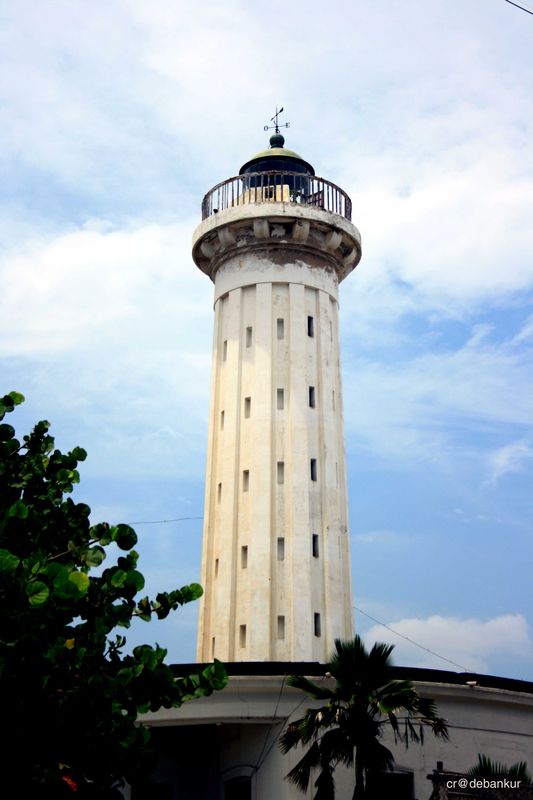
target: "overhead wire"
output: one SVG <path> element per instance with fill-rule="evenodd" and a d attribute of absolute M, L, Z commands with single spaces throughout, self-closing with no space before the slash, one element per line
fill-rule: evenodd
<path fill-rule="evenodd" d="M 273 716 L 264 740 L 262 749 L 255 766 L 255 772 L 257 772 L 262 764 L 262 759 L 267 745 L 268 739 L 274 726 L 284 723 L 284 719 L 276 721 L 277 713 L 279 705 L 285 684 L 287 675 L 284 675 L 280 688 Z M 272 747 L 272 745 L 265 755 L 265 760 Z"/>
<path fill-rule="evenodd" d="M 448 663 L 460 668 L 463 671 L 470 673 L 471 669 L 436 652 L 405 635 L 400 633 L 381 621 L 354 605 L 353 608 L 357 611 L 404 640 Z"/>
<path fill-rule="evenodd" d="M 505 2 L 507 2 L 512 5 L 522 10 L 531 15 L 533 15 L 533 11 L 530 10 L 516 3 L 511 0 L 505 0 Z"/>
<path fill-rule="evenodd" d="M 174 518 L 158 520 L 139 521 L 129 522 L 125 524 L 131 525 L 154 524 L 160 524 L 176 522 L 190 520 L 202 520 L 204 516 L 188 516 L 184 517 Z"/>
<path fill-rule="evenodd" d="M 353 608 L 357 611 L 386 629 L 395 635 L 407 641 L 417 647 L 452 665 L 457 667 L 466 672 L 472 671 L 469 668 L 453 660 L 448 658 L 425 646 L 405 635 L 395 630 L 380 620 L 367 613 L 362 609 L 354 605 Z M 130 522 L 126 524 L 133 525 L 164 524 L 176 522 L 195 520 L 202 520 L 204 516 L 186 516 L 182 517 L 156 520 L 147 520 Z"/>
<path fill-rule="evenodd" d="M 277 723 L 273 721 L 270 725 L 267 734 L 266 742 L 271 731 L 274 726 L 287 721 L 293 717 L 296 712 L 305 702 L 309 700 L 308 696 L 305 693 L 303 697 L 290 712 Z M 265 762 L 273 747 L 277 743 L 278 739 L 275 737 L 271 743 L 270 746 L 266 752 L 261 754 L 263 757 L 258 759 L 255 770 L 257 773 Z M 283 679 L 281 689 L 278 697 L 278 701 L 274 715 L 275 717 L 287 675 L 285 675 Z M 324 674 L 316 683 L 319 687 L 327 677 Z"/>

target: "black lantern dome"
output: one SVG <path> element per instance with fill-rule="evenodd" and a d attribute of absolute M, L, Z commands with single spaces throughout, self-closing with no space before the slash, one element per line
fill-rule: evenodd
<path fill-rule="evenodd" d="M 270 137 L 270 147 L 256 154 L 240 168 L 239 175 L 247 175 L 251 173 L 272 172 L 276 172 L 299 173 L 304 175 L 315 176 L 314 168 L 297 153 L 284 147 L 285 139 L 278 131 Z"/>
<path fill-rule="evenodd" d="M 258 153 L 241 167 L 239 174 L 244 176 L 245 185 L 250 188 L 264 185 L 264 179 L 265 173 L 275 173 L 274 183 L 287 185 L 292 192 L 307 193 L 310 176 L 314 176 L 315 171 L 309 162 L 304 160 L 301 156 L 285 147 L 285 140 L 278 130 L 270 138 L 270 147 Z"/>

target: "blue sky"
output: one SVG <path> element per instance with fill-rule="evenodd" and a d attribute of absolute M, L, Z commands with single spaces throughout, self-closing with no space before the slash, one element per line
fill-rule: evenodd
<path fill-rule="evenodd" d="M 78 496 L 92 505 L 94 521 L 146 521 L 202 516 L 212 329 L 212 286 L 190 260 L 191 233 L 199 221 L 201 196 L 214 184 L 237 173 L 242 163 L 267 143 L 263 129 L 277 105 L 284 105 L 291 123 L 286 143 L 351 195 L 363 243 L 363 261 L 341 287 L 341 326 L 354 592 L 356 608 L 463 667 L 533 680 L 532 511 L 533 423 L 533 224 L 533 17 L 501 0 L 414 0 L 255 2 L 181 2 L 20 0 L 4 7 L 0 19 L 0 193 L 0 371 L 4 390 L 17 389 L 28 397 L 17 418 L 19 432 L 40 418 L 51 419 L 58 444 L 65 449 L 81 444 L 89 451 Z M 199 579 L 201 519 L 170 523 L 139 525 L 141 566 L 153 591 Z M 131 641 L 160 641 L 174 661 L 193 660 L 197 610 L 189 606 L 169 620 L 131 632 Z M 446 668 L 448 663 L 400 638 L 358 611 L 356 628 L 368 638 L 394 642 L 397 663 Z"/>

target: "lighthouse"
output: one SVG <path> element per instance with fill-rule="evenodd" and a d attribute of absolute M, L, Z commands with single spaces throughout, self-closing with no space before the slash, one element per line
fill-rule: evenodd
<path fill-rule="evenodd" d="M 214 326 L 201 581 L 205 589 L 200 608 L 197 661 L 327 661 L 335 638 L 349 638 L 353 633 L 342 393 L 339 354 L 339 285 L 360 262 L 360 234 L 351 221 L 351 200 L 340 187 L 316 175 L 312 165 L 286 146 L 276 118 L 270 146 L 244 163 L 238 174 L 219 183 L 204 196 L 201 222 L 193 234 L 193 260 L 214 283 Z"/>
<path fill-rule="evenodd" d="M 328 663 L 335 639 L 353 637 L 342 395 L 339 356 L 339 285 L 361 260 L 360 237 L 351 220 L 351 200 L 341 188 L 315 174 L 314 165 L 285 146 L 276 118 L 270 147 L 247 160 L 236 175 L 214 186 L 203 198 L 202 219 L 193 236 L 193 259 L 214 284 L 214 335 L 202 567 L 203 596 L 201 600 L 197 661 L 223 660 L 229 677 L 226 689 L 183 705 L 144 714 L 162 758 L 153 778 L 175 797 L 297 800 L 303 793 L 284 778 L 295 765 L 296 753 L 282 753 L 276 744 L 284 726 L 301 718 L 303 704 L 314 700 L 290 684 L 289 675 L 304 675 L 332 690 L 335 686 Z M 530 756 L 533 683 L 479 674 L 408 668 L 419 694 L 433 697 L 454 730 L 455 752 L 446 754 L 437 740 L 428 739 L 423 752 L 395 749 L 394 733 L 385 734 L 383 742 L 397 758 L 395 772 L 373 774 L 375 796 L 394 796 L 397 800 L 426 795 L 428 771 L 436 789 L 443 788 L 450 774 L 463 774 L 486 746 L 517 762 Z M 337 764 L 334 775 L 336 793 L 342 798 L 353 795 L 353 768 Z M 189 674 L 190 665 L 173 665 L 177 676 Z M 443 756 L 460 772 L 442 771 Z M 401 666 L 390 678 L 405 679 L 407 669 Z"/>

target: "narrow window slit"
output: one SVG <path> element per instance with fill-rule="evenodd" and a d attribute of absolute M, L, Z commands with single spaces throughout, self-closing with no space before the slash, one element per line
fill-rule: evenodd
<path fill-rule="evenodd" d="M 313 386 L 309 386 L 309 392 L 308 390 L 309 397 L 308 399 L 309 403 L 309 407 L 314 408 L 315 408 L 315 387 Z"/>
<path fill-rule="evenodd" d="M 312 481 L 317 481 L 317 460 L 313 458 L 311 459 L 310 460 L 310 477 Z"/>
<path fill-rule="evenodd" d="M 321 636 L 321 624 L 320 613 L 314 613 L 314 634 L 317 638 Z"/>
<path fill-rule="evenodd" d="M 251 412 L 251 397 L 245 397 L 244 400 L 244 417 L 246 418 L 250 418 Z"/>
<path fill-rule="evenodd" d="M 248 546 L 242 546 L 241 549 L 241 569 L 246 569 L 248 565 Z"/>
<path fill-rule="evenodd" d="M 319 556 L 319 538 L 318 534 L 312 534 L 312 554 L 314 558 L 318 558 Z"/>
<path fill-rule="evenodd" d="M 284 408 L 284 389 L 282 388 L 278 388 L 277 391 L 277 409 L 279 410 L 283 410 Z"/>
<path fill-rule="evenodd" d="M 246 625 L 240 625 L 239 628 L 239 638 L 240 648 L 245 648 L 246 646 Z"/>
<path fill-rule="evenodd" d="M 278 537 L 277 540 L 277 560 L 282 561 L 284 560 L 285 556 L 285 538 L 283 537 Z"/>
<path fill-rule="evenodd" d="M 243 470 L 243 492 L 248 492 L 249 490 L 249 470 Z"/>
<path fill-rule="evenodd" d="M 314 337 L 314 317 L 312 316 L 308 316 L 307 319 L 307 333 L 310 338 Z"/>
<path fill-rule="evenodd" d="M 280 614 L 277 618 L 277 638 L 281 640 L 285 639 L 285 616 Z"/>
<path fill-rule="evenodd" d="M 284 462 L 282 461 L 278 461 L 277 464 L 277 483 L 279 484 L 283 484 L 284 482 Z"/>
<path fill-rule="evenodd" d="M 280 340 L 284 339 L 284 319 L 282 318 L 278 318 L 277 321 L 277 339 Z"/>
<path fill-rule="evenodd" d="M 246 327 L 246 347 L 249 348 L 252 346 L 252 328 L 253 327 L 250 326 Z"/>

